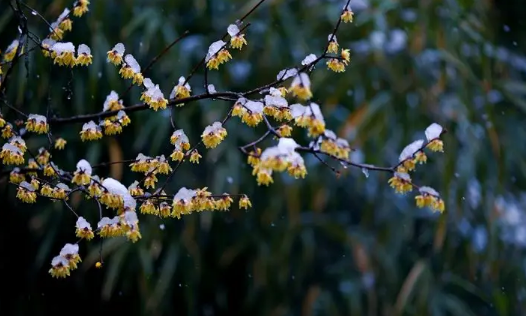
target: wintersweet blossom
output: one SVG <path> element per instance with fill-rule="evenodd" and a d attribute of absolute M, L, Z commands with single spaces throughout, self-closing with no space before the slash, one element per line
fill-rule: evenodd
<path fill-rule="evenodd" d="M 185 77 L 181 76 L 178 81 L 178 84 L 173 88 L 169 98 L 172 100 L 174 99 L 178 100 L 180 99 L 184 99 L 190 97 L 192 91 L 191 87 L 186 81 Z M 178 106 L 182 106 L 185 104 L 183 103 L 179 103 L 175 105 Z"/>
<path fill-rule="evenodd" d="M 311 84 L 309 76 L 305 73 L 301 73 L 297 75 L 296 75 L 293 80 L 290 87 L 290 91 L 292 92 L 292 95 L 297 97 L 303 100 L 307 100 L 311 98 L 312 96 L 311 88 Z"/>
<path fill-rule="evenodd" d="M 92 62 L 93 57 L 91 53 L 91 49 L 86 45 L 84 44 L 80 44 L 77 50 L 76 64 L 78 65 L 87 66 L 93 63 Z"/>
<path fill-rule="evenodd" d="M 424 186 L 419 189 L 420 194 L 415 197 L 416 203 L 419 208 L 428 207 L 436 211 L 440 212 L 444 212 L 445 208 L 444 201 L 440 197 L 437 191 L 430 187 Z"/>
<path fill-rule="evenodd" d="M 111 50 L 107 52 L 107 61 L 115 65 L 116 66 L 120 66 L 123 61 L 125 50 L 125 46 L 121 43 L 117 43 Z"/>
<path fill-rule="evenodd" d="M 216 122 L 206 127 L 201 136 L 204 144 L 207 148 L 215 148 L 220 143 L 224 140 L 227 135 L 227 130 L 223 127 L 221 122 Z"/>
<path fill-rule="evenodd" d="M 348 4 L 344 6 L 343 11 L 340 18 L 344 23 L 352 23 L 353 21 L 354 14 L 352 10 L 351 9 L 350 4 Z"/>
<path fill-rule="evenodd" d="M 26 129 L 30 132 L 32 132 L 40 134 L 44 134 L 48 132 L 49 130 L 49 126 L 47 123 L 47 119 L 45 116 L 34 114 L 30 114 L 26 122 Z"/>
<path fill-rule="evenodd" d="M 439 124 L 435 123 L 432 123 L 425 131 L 426 138 L 428 142 L 427 147 L 428 148 L 433 151 L 438 152 L 443 152 L 443 142 L 439 138 L 443 132 L 445 130 Z"/>
<path fill-rule="evenodd" d="M 236 24 L 232 24 L 228 26 L 227 31 L 231 39 L 230 40 L 230 46 L 235 49 L 242 49 L 243 46 L 248 44 L 244 36 L 246 35 L 242 34 L 241 33 L 239 28 Z"/>
<path fill-rule="evenodd" d="M 226 44 L 224 41 L 220 40 L 210 44 L 205 60 L 207 68 L 211 70 L 214 69 L 219 69 L 219 65 L 228 62 L 232 57 L 227 49 L 225 48 Z"/>

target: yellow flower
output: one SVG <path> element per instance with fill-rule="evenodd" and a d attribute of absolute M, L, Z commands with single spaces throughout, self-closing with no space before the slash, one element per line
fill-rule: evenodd
<path fill-rule="evenodd" d="M 264 169 L 259 167 L 254 167 L 253 174 L 254 175 L 256 175 L 256 177 L 258 185 L 263 185 L 267 186 L 272 183 L 273 183 L 272 174 L 272 170 L 268 169 Z"/>
<path fill-rule="evenodd" d="M 10 123 L 6 123 L 1 132 L 1 134 L 2 138 L 7 139 L 8 139 L 14 136 L 13 128 L 11 124 Z"/>
<path fill-rule="evenodd" d="M 40 186 L 40 183 L 38 179 L 34 178 L 32 178 L 30 183 L 32 187 L 36 190 L 38 190 Z"/>
<path fill-rule="evenodd" d="M 53 193 L 53 190 L 50 185 L 46 184 L 44 184 L 41 189 L 40 192 L 41 195 L 47 197 L 52 197 Z"/>
<path fill-rule="evenodd" d="M 351 23 L 353 22 L 353 18 L 354 14 L 351 10 L 350 7 L 346 6 L 343 11 L 340 18 L 345 23 Z"/>
<path fill-rule="evenodd" d="M 44 168 L 43 172 L 45 176 L 51 177 L 55 177 L 56 175 L 56 171 L 53 165 L 53 163 L 49 163 L 45 165 Z"/>
<path fill-rule="evenodd" d="M 153 160 L 151 157 L 145 156 L 141 153 L 139 153 L 134 162 L 130 164 L 131 170 L 131 171 L 136 172 L 142 172 L 144 173 L 149 171 L 153 167 Z"/>
<path fill-rule="evenodd" d="M 290 137 L 293 129 L 290 125 L 284 124 L 283 124 L 276 130 L 280 137 Z"/>
<path fill-rule="evenodd" d="M 89 11 L 88 6 L 90 2 L 87 0 L 79 0 L 75 3 L 75 7 L 73 9 L 73 15 L 76 17 L 80 17 Z"/>
<path fill-rule="evenodd" d="M 109 119 L 105 119 L 102 126 L 104 127 L 104 134 L 109 136 L 110 135 L 114 135 L 122 133 L 122 125 L 117 121 L 110 121 Z"/>
<path fill-rule="evenodd" d="M 68 198 L 68 194 L 70 191 L 69 187 L 66 185 L 62 183 L 59 183 L 53 190 L 52 194 L 50 195 L 54 198 L 58 200 L 67 200 Z"/>
<path fill-rule="evenodd" d="M 421 208 L 425 207 L 429 207 L 435 211 L 442 212 L 445 210 L 445 206 L 444 202 L 440 197 L 438 193 L 433 189 L 429 187 L 421 187 L 419 190 L 421 194 L 415 197 L 417 207 Z"/>
<path fill-rule="evenodd" d="M 144 184 L 145 188 L 155 188 L 155 186 L 158 180 L 156 176 L 155 172 L 150 172 L 146 177 L 144 181 Z"/>
<path fill-rule="evenodd" d="M 249 209 L 247 208 L 252 207 L 251 201 L 249 199 L 246 195 L 244 195 L 240 198 L 239 203 L 239 208 L 242 209 Z"/>
<path fill-rule="evenodd" d="M 262 152 L 261 148 L 256 148 L 256 151 L 250 151 L 248 154 L 248 164 L 254 167 L 260 164 L 260 157 Z"/>
<path fill-rule="evenodd" d="M 159 206 L 158 215 L 161 217 L 166 218 L 172 216 L 172 207 L 166 202 L 162 202 Z"/>
<path fill-rule="evenodd" d="M 394 176 L 388 180 L 389 185 L 393 188 L 394 188 L 396 193 L 403 194 L 412 191 L 412 187 L 411 180 L 410 176 L 406 173 L 395 172 Z"/>
<path fill-rule="evenodd" d="M 185 77 L 181 76 L 179 79 L 178 84 L 173 89 L 170 95 L 170 99 L 174 99 L 177 100 L 189 98 L 191 94 L 191 88 L 189 84 L 186 81 Z M 184 103 L 179 103 L 175 105 L 179 107 L 184 105 Z"/>
<path fill-rule="evenodd" d="M 36 201 L 37 196 L 35 190 L 35 188 L 29 183 L 25 181 L 23 181 L 18 187 L 16 197 L 23 202 L 28 203 L 35 203 Z"/>
<path fill-rule="evenodd" d="M 72 20 L 68 18 L 66 18 L 60 22 L 59 26 L 58 26 L 60 30 L 65 31 L 71 31 L 72 29 Z"/>
<path fill-rule="evenodd" d="M 226 211 L 229 209 L 233 201 L 229 194 L 225 193 L 224 193 L 222 197 L 215 201 L 216 209 Z"/>
<path fill-rule="evenodd" d="M 93 56 L 92 56 L 90 48 L 86 45 L 84 44 L 80 44 L 77 50 L 77 54 L 76 63 L 78 65 L 87 66 L 91 64 L 92 64 L 92 62 Z"/>
<path fill-rule="evenodd" d="M 443 152 L 443 144 L 442 140 L 438 139 L 435 139 L 428 143 L 427 146 L 431 151 L 438 152 Z"/>
<path fill-rule="evenodd" d="M 202 158 L 202 157 L 196 149 L 193 149 L 190 156 L 190 162 L 197 164 L 199 163 L 199 159 Z"/>
<path fill-rule="evenodd" d="M 307 171 L 305 166 L 303 162 L 302 163 L 290 164 L 288 168 L 287 167 L 288 174 L 297 179 L 301 178 L 305 178 L 306 174 L 307 176 Z"/>
<path fill-rule="evenodd" d="M 89 174 L 85 173 L 85 171 L 81 170 L 77 170 L 79 171 L 75 171 L 73 177 L 71 181 L 71 183 L 79 185 L 79 186 L 86 185 L 90 184 L 91 180 L 91 178 Z"/>
<path fill-rule="evenodd" d="M 11 62 L 14 58 L 17 51 L 18 49 L 19 51 L 19 54 L 21 54 L 23 50 L 23 48 L 22 46 L 19 50 L 18 47 L 19 47 L 19 41 L 17 40 L 13 40 L 13 42 L 9 45 L 4 54 L 3 58 L 4 62 Z"/>
<path fill-rule="evenodd" d="M 154 203 L 150 200 L 145 200 L 141 205 L 139 209 L 142 214 L 148 214 L 157 215 L 159 214 L 159 210 L 156 207 Z M 170 214 L 170 206 L 168 206 L 169 212 Z"/>
<path fill-rule="evenodd" d="M 229 61 L 232 57 L 227 49 L 223 48 L 227 45 L 224 41 L 220 40 L 213 43 L 210 46 L 207 54 L 205 60 L 207 68 L 211 70 L 214 69 L 218 69 L 220 65 Z"/>
<path fill-rule="evenodd" d="M 37 162 L 41 165 L 43 165 L 48 164 L 51 154 L 44 148 L 40 148 L 37 157 Z"/>
<path fill-rule="evenodd" d="M 327 67 L 331 70 L 337 73 L 345 72 L 345 63 L 335 58 L 332 58 L 327 61 Z"/>
<path fill-rule="evenodd" d="M 25 181 L 25 175 L 21 173 L 19 168 L 14 168 L 10 173 L 9 181 L 14 184 L 19 184 L 24 181 Z"/>
<path fill-rule="evenodd" d="M 237 100 L 239 101 L 235 103 L 243 104 L 245 109 L 242 113 L 242 122 L 246 123 L 249 126 L 255 126 L 263 121 L 263 114 L 264 106 L 262 102 L 248 101 L 243 101 Z"/>
<path fill-rule="evenodd" d="M 107 60 L 116 66 L 119 66 L 123 61 L 123 57 L 125 50 L 125 46 L 121 43 L 117 43 L 113 48 L 113 49 L 107 52 Z"/>
<path fill-rule="evenodd" d="M 24 160 L 22 151 L 17 147 L 11 144 L 7 143 L 2 146 L 2 150 L 0 152 L 0 158 L 2 159 L 2 163 L 5 165 L 20 165 L 24 163 Z"/>
<path fill-rule="evenodd" d="M 81 139 L 82 141 L 86 141 L 97 140 L 103 137 L 101 130 L 100 126 L 99 126 L 92 121 L 89 122 L 84 124 L 82 129 L 80 133 Z"/>
<path fill-rule="evenodd" d="M 124 79 L 132 79 L 134 76 L 134 72 L 131 67 L 127 64 L 123 64 L 120 70 L 119 71 L 119 75 Z"/>
<path fill-rule="evenodd" d="M 350 50 L 348 49 L 342 49 L 341 52 L 341 56 L 343 59 L 344 64 L 347 65 L 350 61 Z"/>
<path fill-rule="evenodd" d="M 55 43 L 52 48 L 54 55 L 54 61 L 53 59 L 54 64 L 58 64 L 59 66 L 63 66 L 74 67 L 76 64 L 76 59 L 74 55 L 75 51 L 75 47 L 72 43 L 68 42 L 69 43 Z"/>
<path fill-rule="evenodd" d="M 244 36 L 246 35 L 242 34 L 241 33 L 239 27 L 235 24 L 230 24 L 227 30 L 230 37 L 230 46 L 235 49 L 240 49 L 245 45 L 247 45 L 247 42 Z"/>
<path fill-rule="evenodd" d="M 294 78 L 291 84 L 290 90 L 293 96 L 297 97 L 303 100 L 307 100 L 311 98 L 312 97 L 312 93 L 310 89 L 310 80 L 307 74 L 305 73 L 301 73 L 294 77 Z"/>
<path fill-rule="evenodd" d="M 415 155 L 414 161 L 415 165 L 417 163 L 423 164 L 427 162 L 427 158 L 426 154 L 422 151 L 418 151 Z"/>
<path fill-rule="evenodd" d="M 135 73 L 134 72 L 133 79 L 132 83 L 137 85 L 140 86 L 142 85 L 144 80 L 144 75 L 143 77 L 142 73 Z"/>
<path fill-rule="evenodd" d="M 47 120 L 45 116 L 40 115 L 30 114 L 26 123 L 26 129 L 30 132 L 34 132 L 39 134 L 43 134 L 48 132 L 49 130 L 49 125 L 47 124 Z"/>
<path fill-rule="evenodd" d="M 88 190 L 90 197 L 100 197 L 103 191 L 100 185 L 94 180 L 97 180 L 98 182 L 97 176 L 94 176 L 89 186 L 88 185 Z"/>
<path fill-rule="evenodd" d="M 142 237 L 138 228 L 134 228 L 126 232 L 126 236 L 128 240 L 132 241 L 134 243 L 138 241 L 138 240 L 142 238 Z"/>
<path fill-rule="evenodd" d="M 62 150 L 64 149 L 67 142 L 66 140 L 62 138 L 59 138 L 55 140 L 54 148 L 57 150 Z"/>
<path fill-rule="evenodd" d="M 227 132 L 225 128 L 223 128 L 221 122 L 216 122 L 206 127 L 202 135 L 201 135 L 203 143 L 204 143 L 205 147 L 210 148 L 215 148 L 218 144 L 222 142 L 227 135 Z"/>
<path fill-rule="evenodd" d="M 176 147 L 170 156 L 170 157 L 172 160 L 173 161 L 182 161 L 184 157 L 184 153 L 183 152 L 180 148 Z"/>
<path fill-rule="evenodd" d="M 1 113 L 0 114 L 0 128 L 3 128 L 6 124 L 6 122 Z"/>
<path fill-rule="evenodd" d="M 336 54 L 338 53 L 339 47 L 338 42 L 337 44 L 336 36 L 331 34 L 330 36 L 329 34 L 329 44 L 327 49 L 327 53 Z M 331 39 L 332 37 L 332 41 Z"/>
<path fill-rule="evenodd" d="M 70 274 L 69 261 L 65 258 L 61 256 L 57 256 L 53 258 L 52 263 L 52 267 L 49 271 L 50 274 L 55 278 L 64 278 L 71 275 Z"/>

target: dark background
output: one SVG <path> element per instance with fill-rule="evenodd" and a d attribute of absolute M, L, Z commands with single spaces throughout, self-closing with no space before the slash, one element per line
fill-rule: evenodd
<path fill-rule="evenodd" d="M 402 147 L 421 136 L 429 124 L 436 121 L 450 131 L 444 136 L 445 154 L 430 154 L 428 164 L 418 169 L 413 178 L 417 183 L 436 187 L 447 203 L 443 216 L 415 208 L 414 195 L 397 196 L 387 183 L 389 175 L 348 169 L 338 178 L 313 157 L 305 157 L 309 173 L 304 181 L 276 175 L 272 187 L 258 187 L 237 147 L 258 138 L 264 129 L 250 129 L 235 119 L 228 123 L 228 139 L 215 150 L 201 150 L 204 160 L 198 167 L 185 163 L 167 189 L 174 194 L 181 187 L 208 187 L 213 192 L 247 193 L 255 206 L 247 212 L 234 207 L 230 212 L 193 214 L 180 220 L 166 220 L 140 215 L 142 238 L 136 245 L 117 238 L 104 242 L 104 269 L 94 269 L 99 247 L 97 239 L 79 244 L 83 263 L 68 279 L 54 280 L 48 273 L 50 262 L 66 242 L 74 242 L 74 217 L 62 205 L 42 200 L 30 207 L 15 200 L 15 187 L 0 178 L 0 268 L 3 290 L 0 299 L 0 315 L 96 314 L 163 315 L 519 315 L 525 310 L 526 224 L 525 165 L 526 57 L 526 10 L 522 1 L 415 0 L 393 1 L 353 1 L 355 24 L 342 26 L 337 36 L 341 46 L 352 48 L 353 61 L 344 74 L 332 74 L 321 64 L 312 76 L 315 99 L 321 106 L 328 126 L 358 149 L 351 159 L 388 166 L 396 162 Z M 52 66 L 38 51 L 29 55 L 29 74 L 20 63 L 14 72 L 5 98 L 28 113 L 44 113 L 48 101 L 58 116 L 98 112 L 111 89 L 123 94 L 129 83 L 119 78 L 117 69 L 105 63 L 105 54 L 116 42 L 123 42 L 143 66 L 186 29 L 192 34 L 174 47 L 154 66 L 149 75 L 168 94 L 180 75 L 186 75 L 205 54 L 209 44 L 222 36 L 228 26 L 257 2 L 245 0 L 188 1 L 92 1 L 89 14 L 73 21 L 73 30 L 64 40 L 89 44 L 94 55 L 94 65 L 72 70 Z M 210 78 L 218 90 L 248 90 L 273 80 L 279 70 L 299 63 L 308 53 L 320 54 L 343 5 L 342 1 L 304 0 L 269 0 L 251 18 L 247 36 L 249 46 Z M 54 154 L 54 161 L 65 170 L 72 170 L 82 157 L 93 163 L 134 158 L 139 152 L 152 155 L 169 154 L 170 121 L 166 115 L 144 111 L 131 114 L 132 124 L 119 135 L 85 145 L 78 137 L 81 124 L 60 127 L 52 132 L 69 140 L 65 151 Z M 227 102 L 204 100 L 174 110 L 176 126 L 184 129 L 194 144 L 204 127 L 226 115 Z M 0 49 L 4 50 L 17 35 L 17 20 L 5 0 L 0 1 Z M 29 5 L 52 22 L 71 1 L 27 1 Z M 119 178 L 126 186 L 137 178 L 125 164 L 95 170 L 98 175 Z M 95 204 L 80 199 L 71 204 L 95 226 L 99 213 Z M 44 38 L 47 25 L 27 11 L 30 29 Z M 190 81 L 196 94 L 202 92 L 203 71 Z M 140 92 L 136 87 L 124 99 L 125 105 L 137 104 Z M 46 139 L 36 137 L 27 142 L 33 150 L 46 145 Z M 2 114 L 11 121 L 18 117 L 2 106 Z M 297 142 L 309 143 L 304 134 L 295 130 Z"/>

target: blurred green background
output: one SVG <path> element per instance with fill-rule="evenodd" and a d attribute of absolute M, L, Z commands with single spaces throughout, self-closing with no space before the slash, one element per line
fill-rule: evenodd
<path fill-rule="evenodd" d="M 526 215 L 524 211 L 526 204 L 526 141 L 526 12 L 522 1 L 458 0 L 352 0 L 356 23 L 341 26 L 338 36 L 340 46 L 352 48 L 352 63 L 344 74 L 333 74 L 322 63 L 312 76 L 314 100 L 321 105 L 328 127 L 353 145 L 352 160 L 391 167 L 405 145 L 423 136 L 423 130 L 434 121 L 448 129 L 444 137 L 445 154 L 430 154 L 428 164 L 417 169 L 413 181 L 436 188 L 446 200 L 446 212 L 442 215 L 415 208 L 414 195 L 397 196 L 387 184 L 389 175 L 348 169 L 338 178 L 313 157 L 305 156 L 309 174 L 304 181 L 276 175 L 274 186 L 258 187 L 237 147 L 259 138 L 265 128 L 250 129 L 234 118 L 226 125 L 230 135 L 218 148 L 201 152 L 204 158 L 199 166 L 184 163 L 166 189 L 173 194 L 182 186 L 193 188 L 208 186 L 213 193 L 247 193 L 255 206 L 247 212 L 234 206 L 230 212 L 192 214 L 180 220 L 164 220 L 151 216 L 140 216 L 143 239 L 134 245 L 121 238 L 104 242 L 104 269 L 93 268 L 98 258 L 98 240 L 79 244 L 83 264 L 65 280 L 52 279 L 47 272 L 51 261 L 66 242 L 74 242 L 75 217 L 61 204 L 42 201 L 31 207 L 15 201 L 15 188 L 0 178 L 0 242 L 2 286 L 8 294 L 0 296 L 0 315 L 43 315 L 69 312 L 140 315 L 522 315 L 526 308 Z M 88 15 L 73 19 L 73 32 L 67 33 L 64 40 L 92 47 L 94 65 L 70 70 L 53 66 L 39 51 L 28 56 L 29 74 L 22 63 L 15 68 L 6 98 L 27 113 L 44 113 L 48 103 L 57 117 L 100 112 L 111 89 L 122 95 L 130 83 L 120 79 L 117 68 L 105 62 L 105 52 L 121 41 L 143 66 L 187 29 L 191 34 L 170 50 L 147 75 L 168 95 L 180 75 L 186 76 L 206 53 L 209 44 L 223 36 L 227 26 L 248 11 L 257 0 L 144 1 L 92 1 Z M 268 0 L 248 19 L 247 48 L 232 55 L 235 59 L 208 77 L 218 90 L 244 91 L 271 82 L 281 69 L 298 64 L 308 53 L 320 54 L 345 1 L 317 0 Z M 171 127 L 167 112 L 142 111 L 131 114 L 132 124 L 120 135 L 85 145 L 77 136 L 82 124 L 59 126 L 52 131 L 69 141 L 65 151 L 54 153 L 54 161 L 64 170 L 73 170 L 81 157 L 95 164 L 135 158 L 139 151 L 147 155 L 169 154 Z M 230 103 L 205 99 L 174 110 L 176 128 L 183 128 L 194 145 L 205 126 L 225 116 Z M 0 1 L 0 46 L 3 51 L 16 36 L 18 21 L 7 4 L 12 0 Z M 51 22 L 73 1 L 26 1 Z M 124 164 L 96 169 L 96 175 L 115 177 L 127 185 L 139 178 Z M 72 200 L 75 210 L 95 225 L 99 211 L 94 201 Z M 42 38 L 48 33 L 46 24 L 26 10 L 30 29 Z M 195 94 L 203 92 L 203 69 L 190 82 Z M 135 87 L 124 98 L 125 105 L 137 104 L 141 90 Z M 46 137 L 30 139 L 27 145 L 34 150 L 47 144 Z M 309 141 L 303 131 L 296 130 L 293 136 L 304 145 Z M 2 112 L 11 122 L 18 118 L 15 113 L 2 106 Z"/>

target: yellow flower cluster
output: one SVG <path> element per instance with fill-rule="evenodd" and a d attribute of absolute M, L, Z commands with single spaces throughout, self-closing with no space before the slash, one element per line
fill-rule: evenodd
<path fill-rule="evenodd" d="M 229 61 L 232 57 L 229 51 L 225 48 L 226 44 L 224 41 L 220 40 L 211 44 L 209 48 L 208 52 L 205 58 L 206 65 L 209 70 L 214 69 L 218 70 L 220 65 Z"/>
<path fill-rule="evenodd" d="M 54 147 L 57 150 L 62 150 L 64 149 L 67 142 L 65 139 L 61 138 L 58 138 L 55 140 Z"/>
<path fill-rule="evenodd" d="M 44 40 L 42 45 L 42 49 L 44 56 L 53 58 L 53 63 L 62 66 L 66 66 L 72 68 L 76 66 L 87 66 L 92 64 L 93 58 L 90 48 L 84 44 L 79 44 L 77 51 L 77 56 L 75 56 L 75 46 L 70 42 L 65 43 L 59 42 L 55 42 L 51 40 Z"/>
<path fill-rule="evenodd" d="M 312 93 L 310 87 L 311 85 L 309 76 L 305 73 L 300 73 L 294 77 L 289 90 L 290 90 L 293 96 L 297 97 L 302 100 L 307 100 L 311 98 L 312 98 Z"/>
<path fill-rule="evenodd" d="M 402 151 L 399 158 L 399 163 L 393 177 L 389 179 L 388 183 L 394 188 L 396 192 L 401 194 L 412 191 L 413 187 L 410 176 L 407 172 L 415 170 L 416 164 L 422 164 L 427 162 L 427 157 L 424 151 L 425 147 L 433 151 L 443 151 L 443 142 L 439 138 L 445 130 L 439 124 L 433 123 L 425 131 L 427 143 L 424 143 L 424 140 L 417 140 L 406 146 Z M 415 197 L 418 208 L 429 207 L 436 211 L 443 212 L 445 208 L 444 202 L 436 191 L 428 186 L 419 188 L 420 195 Z"/>
<path fill-rule="evenodd" d="M 20 172 L 20 168 L 16 167 L 18 168 L 14 168 L 10 173 L 9 181 L 14 184 L 19 184 L 24 181 L 25 181 L 26 178 L 24 174 Z"/>
<path fill-rule="evenodd" d="M 19 41 L 17 40 L 13 40 L 13 41 L 8 47 L 5 52 L 3 56 L 3 61 L 6 62 L 12 62 L 18 50 L 19 57 L 22 53 L 23 54 L 24 49 L 23 45 L 22 47 L 21 45 L 19 49 Z"/>
<path fill-rule="evenodd" d="M 83 124 L 82 131 L 81 129 L 80 136 L 82 141 L 89 141 L 101 139 L 103 135 L 102 134 L 101 127 L 91 120 L 90 122 Z"/>
<path fill-rule="evenodd" d="M 120 66 L 123 61 L 125 49 L 124 45 L 121 43 L 117 43 L 111 50 L 107 52 L 107 60 L 116 66 Z"/>
<path fill-rule="evenodd" d="M 29 183 L 25 181 L 21 182 L 17 189 L 17 192 L 16 197 L 20 200 L 25 203 L 35 203 L 37 198 L 37 195 L 35 191 L 36 189 Z"/>
<path fill-rule="evenodd" d="M 86 160 L 82 159 L 77 163 L 77 167 L 75 173 L 74 171 L 73 177 L 71 181 L 72 184 L 75 184 L 81 186 L 85 186 L 90 184 L 91 182 L 92 167 L 91 166 Z"/>
<path fill-rule="evenodd" d="M 354 14 L 350 7 L 346 5 L 344 8 L 340 18 L 344 23 L 352 23 Z"/>
<path fill-rule="evenodd" d="M 177 100 L 189 98 L 191 95 L 191 91 L 192 91 L 190 86 L 186 81 L 185 77 L 181 76 L 178 81 L 178 83 L 173 89 L 170 95 L 170 99 L 173 100 Z M 184 105 L 184 103 L 179 103 L 175 105 L 179 107 Z"/>
<path fill-rule="evenodd" d="M 405 173 L 395 172 L 393 177 L 388 180 L 389 185 L 393 188 L 394 188 L 396 193 L 403 194 L 412 191 L 413 186 L 409 174 Z"/>
<path fill-rule="evenodd" d="M 49 125 L 47 124 L 47 120 L 45 116 L 40 115 L 30 114 L 26 122 L 26 127 L 27 131 L 36 133 L 40 134 L 44 134 L 48 132 L 49 130 Z"/>
<path fill-rule="evenodd" d="M 13 127 L 11 123 L 6 123 L 4 127 L 2 128 L 1 133 L 2 138 L 7 139 L 8 139 L 14 136 L 15 135 L 13 129 Z"/>
<path fill-rule="evenodd" d="M 78 268 L 78 264 L 82 261 L 78 253 L 79 248 L 78 244 L 66 244 L 60 252 L 59 256 L 53 257 L 51 264 L 52 266 L 49 272 L 53 277 L 58 278 L 64 278 L 70 275 L 70 271 L 74 270 Z"/>
<path fill-rule="evenodd" d="M 40 193 L 42 196 L 58 200 L 66 200 L 68 199 L 68 195 L 71 191 L 71 189 L 66 185 L 62 183 L 58 183 L 57 185 L 52 188 L 49 184 L 44 184 L 40 190 Z"/>
<path fill-rule="evenodd" d="M 433 189 L 429 187 L 421 187 L 419 190 L 420 194 L 415 197 L 417 207 L 421 208 L 428 207 L 436 211 L 441 212 L 445 211 L 445 206 L 444 202 L 440 197 L 438 193 Z"/>
<path fill-rule="evenodd" d="M 317 137 L 325 133 L 325 122 L 319 105 L 315 103 L 311 102 L 308 106 L 304 106 L 300 104 L 294 104 L 290 106 L 291 114 L 295 121 L 295 124 L 300 127 L 307 128 L 308 130 L 308 135 L 311 137 Z"/>
<path fill-rule="evenodd" d="M 141 67 L 135 58 L 130 54 L 124 56 L 125 48 L 122 43 L 117 43 L 113 48 L 113 49 L 107 52 L 107 61 L 117 66 L 121 66 L 119 73 L 120 76 L 125 79 L 132 79 L 132 83 L 139 86 L 143 85 L 145 79 L 141 71 Z"/>
<path fill-rule="evenodd" d="M 154 85 L 148 77 L 144 82 L 146 90 L 142 94 L 140 100 L 145 102 L 149 107 L 155 111 L 166 109 L 168 104 L 168 100 L 164 96 L 163 92 L 160 90 L 159 85 Z"/>
<path fill-rule="evenodd" d="M 222 123 L 220 122 L 214 122 L 213 124 L 206 127 L 201 136 L 204 144 L 206 148 L 214 148 L 218 145 L 224 140 L 227 135 L 227 131 L 226 129 L 222 127 Z"/>
<path fill-rule="evenodd" d="M 76 237 L 88 240 L 90 240 L 94 238 L 94 233 L 91 226 L 89 222 L 88 222 L 81 216 L 77 219 L 76 226 L 76 232 L 75 230 Z"/>
<path fill-rule="evenodd" d="M 350 49 L 342 49 L 339 57 L 332 57 L 327 61 L 327 65 L 329 69 L 335 72 L 340 73 L 345 71 L 345 67 L 349 64 L 350 60 Z M 331 34 L 329 36 L 329 43 L 327 49 L 327 53 L 334 54 L 338 54 L 339 46 L 335 35 Z"/>
<path fill-rule="evenodd" d="M 256 178 L 259 185 L 268 185 L 273 182 L 272 175 L 273 172 L 282 172 L 287 171 L 293 178 L 304 178 L 307 173 L 303 158 L 294 150 L 299 146 L 292 138 L 280 138 L 277 146 L 268 148 L 263 151 L 259 157 L 253 157 L 254 153 L 250 153 L 252 157 L 249 157 L 249 162 L 253 167 L 253 174 Z"/>
<path fill-rule="evenodd" d="M 118 111 L 118 115 L 110 117 L 107 118 L 103 121 L 102 126 L 104 129 L 104 134 L 109 136 L 110 135 L 114 135 L 119 134 L 121 133 L 123 128 L 131 123 L 131 121 L 124 111 Z"/>
<path fill-rule="evenodd" d="M 229 35 L 230 35 L 230 45 L 232 48 L 241 50 L 243 46 L 248 45 L 248 44 L 243 33 L 242 35 L 239 28 L 236 24 L 230 24 L 227 30 Z"/>
<path fill-rule="evenodd" d="M 338 138 L 334 132 L 329 130 L 325 130 L 324 137 L 320 139 L 321 143 L 320 144 L 320 151 L 336 157 L 340 159 L 348 159 L 351 149 L 347 140 L 342 138 Z"/>
<path fill-rule="evenodd" d="M 140 212 L 143 214 L 150 214 L 166 218 L 167 217 L 172 217 L 180 219 L 182 215 L 187 215 L 196 212 L 221 210 L 219 211 L 226 211 L 231 207 L 233 200 L 229 194 L 225 193 L 222 195 L 214 197 L 207 189 L 206 187 L 201 189 L 193 190 L 182 187 L 174 197 L 171 206 L 167 201 L 157 202 L 160 201 L 153 198 L 145 200 L 140 207 Z M 251 207 L 251 203 L 247 196 L 243 195 L 239 201 L 239 207 L 247 209 Z"/>
<path fill-rule="evenodd" d="M 77 17 L 80 17 L 89 11 L 88 6 L 91 3 L 87 0 L 79 0 L 75 2 L 73 10 L 73 15 Z"/>
<path fill-rule="evenodd" d="M 142 237 L 139 229 L 137 216 L 135 211 L 126 211 L 126 212 L 112 218 L 105 217 L 100 220 L 97 226 L 99 230 L 99 235 L 104 238 L 126 236 L 128 240 L 129 240 L 135 243 Z"/>
<path fill-rule="evenodd" d="M 0 152 L 0 159 L 2 159 L 2 163 L 5 165 L 20 165 L 24 163 L 23 152 L 17 147 L 9 143 L 7 143 L 2 146 L 2 150 Z"/>

